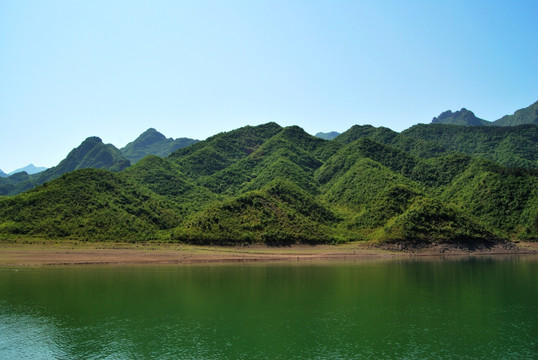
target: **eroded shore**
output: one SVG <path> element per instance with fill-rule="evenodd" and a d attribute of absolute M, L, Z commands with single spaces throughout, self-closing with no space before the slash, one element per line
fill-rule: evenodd
<path fill-rule="evenodd" d="M 175 264 L 280 261 L 345 260 L 359 261 L 364 260 L 415 257 L 451 257 L 462 256 L 529 255 L 538 255 L 538 243 L 501 244 L 488 247 L 480 247 L 473 249 L 458 246 L 442 244 L 413 249 L 397 247 L 380 247 L 364 243 L 352 243 L 341 245 L 296 245 L 288 247 L 271 247 L 258 245 L 235 247 L 207 246 L 196 246 L 180 244 L 154 243 L 91 243 L 71 241 L 55 242 L 51 241 L 33 242 L 0 242 L 0 266 L 82 265 L 115 264 Z"/>

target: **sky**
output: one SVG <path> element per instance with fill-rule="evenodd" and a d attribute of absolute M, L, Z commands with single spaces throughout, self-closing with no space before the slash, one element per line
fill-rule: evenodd
<path fill-rule="evenodd" d="M 31 163 L 37 166 L 55 166 L 87 137 L 96 136 L 120 149 L 151 126 L 168 137 L 206 138 L 220 132 L 273 121 L 283 126 L 298 125 L 310 133 L 346 130 L 355 124 L 369 124 L 401 131 L 417 123 L 427 123 L 443 111 L 467 108 L 483 119 L 494 120 L 538 101 L 538 1 L 466 1 L 377 1 L 299 0 L 193 1 L 5 0 L 0 2 L 0 168 L 6 173 Z"/>

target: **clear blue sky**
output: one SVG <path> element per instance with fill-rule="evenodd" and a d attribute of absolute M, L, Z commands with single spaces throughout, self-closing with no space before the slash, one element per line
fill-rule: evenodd
<path fill-rule="evenodd" d="M 428 122 L 444 110 L 468 108 L 481 118 L 493 120 L 538 101 L 538 1 L 292 1 L 161 1 L 87 1 L 5 0 L 0 2 L 0 169 L 8 172 L 31 163 L 40 166 L 54 166 L 89 135 L 98 137 L 121 148 L 151 126 L 169 137 L 188 137 L 202 139 L 219 132 L 272 121 L 284 125 L 298 125 L 311 133 L 334 130 L 343 132 L 356 123 L 384 126 L 400 131 L 420 122 Z"/>

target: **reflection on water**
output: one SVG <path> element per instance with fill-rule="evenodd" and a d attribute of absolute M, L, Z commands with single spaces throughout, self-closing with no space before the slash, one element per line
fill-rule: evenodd
<path fill-rule="evenodd" d="M 183 359 L 261 358 L 282 359 L 415 358 L 532 358 L 536 356 L 537 311 L 538 290 L 536 284 L 538 259 L 513 257 L 500 261 L 489 259 L 463 259 L 447 261 L 395 261 L 391 262 L 222 265 L 122 267 L 61 267 L 0 270 L 0 358 L 13 359 L 136 359 L 140 358 Z"/>

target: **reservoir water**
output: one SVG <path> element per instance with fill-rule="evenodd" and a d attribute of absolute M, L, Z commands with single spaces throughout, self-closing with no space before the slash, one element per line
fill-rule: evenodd
<path fill-rule="evenodd" d="M 531 359 L 538 357 L 538 257 L 509 257 L 438 260 L 401 260 L 353 262 L 228 264 L 165 266 L 97 266 L 0 268 L 0 359 L 324 359 L 391 358 Z"/>

